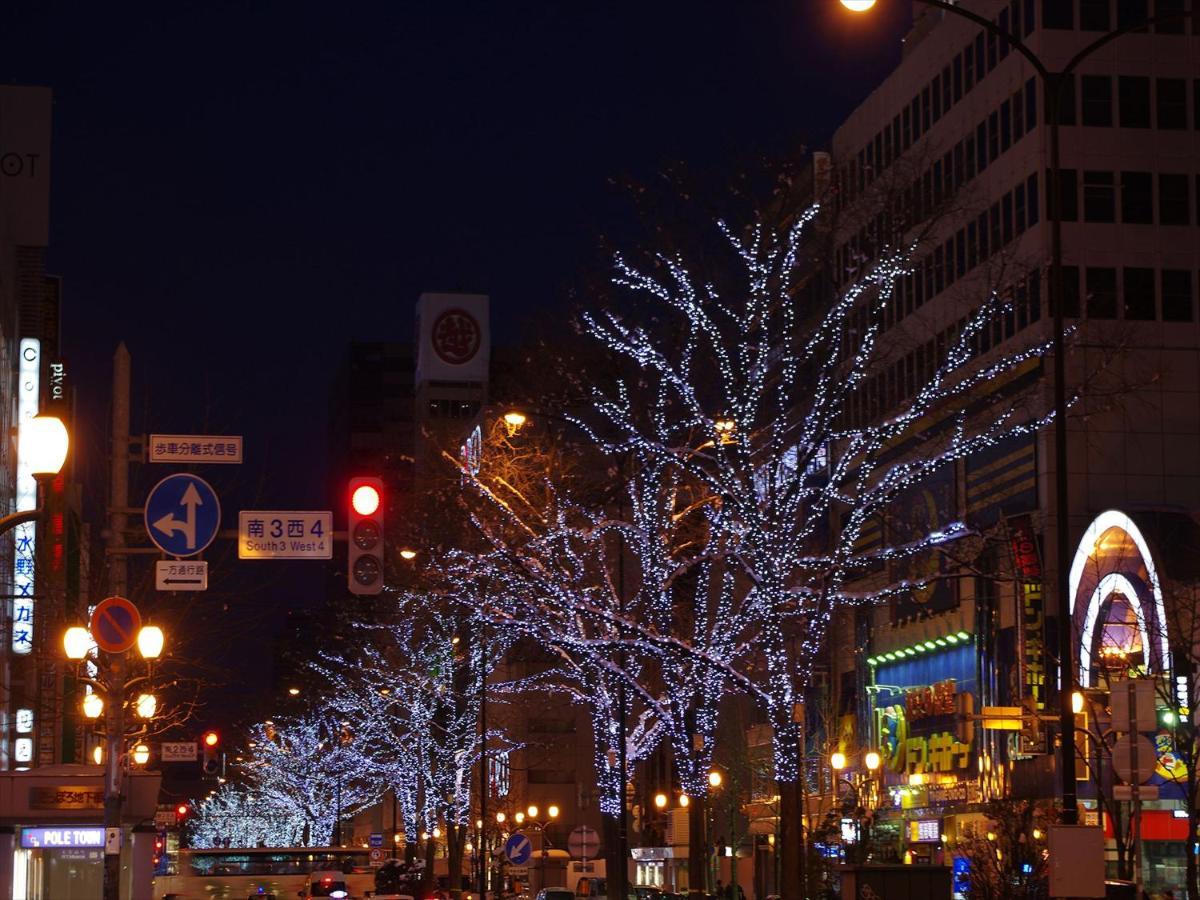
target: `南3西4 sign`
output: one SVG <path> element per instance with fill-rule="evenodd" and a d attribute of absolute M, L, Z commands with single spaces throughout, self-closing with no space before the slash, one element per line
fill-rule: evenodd
<path fill-rule="evenodd" d="M 239 511 L 238 555 L 240 559 L 332 559 L 332 513 L 328 511 Z"/>

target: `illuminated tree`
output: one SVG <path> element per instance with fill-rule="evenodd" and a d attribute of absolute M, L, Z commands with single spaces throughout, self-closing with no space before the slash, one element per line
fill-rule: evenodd
<path fill-rule="evenodd" d="M 228 783 L 219 786 L 214 793 L 202 801 L 193 804 L 194 816 L 189 826 L 190 846 L 197 848 L 218 848 L 289 847 L 301 845 L 303 837 L 303 825 L 291 812 L 289 808 L 270 804 L 265 798 L 257 797 L 244 787 Z"/>
<path fill-rule="evenodd" d="M 268 808 L 287 811 L 289 834 L 299 834 L 303 846 L 329 846 L 340 814 L 347 817 L 377 798 L 377 792 L 361 768 L 357 754 L 352 749 L 353 733 L 339 722 L 318 715 L 305 715 L 292 719 L 279 719 L 264 723 L 256 728 L 240 768 L 245 774 L 245 789 Z"/>
<path fill-rule="evenodd" d="M 720 222 L 730 256 L 704 259 L 704 276 L 678 253 L 653 255 L 640 266 L 618 256 L 615 283 L 631 290 L 642 304 L 632 316 L 610 308 L 585 315 L 587 330 L 630 369 L 614 386 L 596 386 L 590 411 L 575 418 L 605 454 L 676 472 L 686 503 L 672 506 L 672 518 L 703 503 L 708 524 L 703 554 L 729 570 L 709 579 L 723 598 L 708 629 L 723 641 L 711 647 L 681 633 L 661 634 L 652 620 L 623 622 L 622 634 L 648 652 L 697 661 L 758 698 L 773 729 L 775 773 L 780 785 L 785 892 L 798 882 L 798 745 L 792 707 L 804 694 L 834 610 L 843 605 L 875 603 L 927 586 L 936 576 L 888 583 L 886 566 L 930 554 L 970 533 L 961 521 L 935 522 L 889 546 L 864 551 L 863 532 L 930 477 L 1005 438 L 1030 433 L 1046 423 L 1024 395 L 1007 395 L 995 387 L 1047 352 L 1040 343 L 1003 355 L 979 355 L 979 335 L 1010 308 L 1006 301 L 988 296 L 959 321 L 905 397 L 889 407 L 880 402 L 878 373 L 895 349 L 879 340 L 897 282 L 906 272 L 907 247 L 884 251 L 835 297 L 805 288 L 805 275 L 822 268 L 804 234 L 817 212 L 813 207 L 781 234 L 757 223 L 739 234 Z M 762 677 L 749 677 L 759 664 Z"/>

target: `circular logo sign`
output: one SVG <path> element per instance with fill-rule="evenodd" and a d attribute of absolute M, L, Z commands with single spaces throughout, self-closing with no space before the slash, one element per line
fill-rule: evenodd
<path fill-rule="evenodd" d="M 469 313 L 461 309 L 450 309 L 442 312 L 435 320 L 432 327 L 431 340 L 434 351 L 443 362 L 452 365 L 462 365 L 473 359 L 480 347 L 482 336 L 480 326 Z"/>

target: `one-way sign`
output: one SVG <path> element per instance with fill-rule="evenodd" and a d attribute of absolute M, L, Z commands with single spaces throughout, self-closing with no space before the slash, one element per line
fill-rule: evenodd
<path fill-rule="evenodd" d="M 158 560 L 156 564 L 156 589 L 160 591 L 206 591 L 208 586 L 208 561 L 169 561 Z"/>

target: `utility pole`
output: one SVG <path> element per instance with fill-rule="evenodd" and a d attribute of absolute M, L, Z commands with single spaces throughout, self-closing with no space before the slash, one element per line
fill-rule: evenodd
<path fill-rule="evenodd" d="M 122 341 L 114 352 L 112 392 L 112 438 L 110 484 L 109 527 L 107 536 L 109 575 L 109 595 L 127 596 L 128 563 L 124 552 L 128 525 L 129 489 L 130 397 L 130 353 Z"/>

